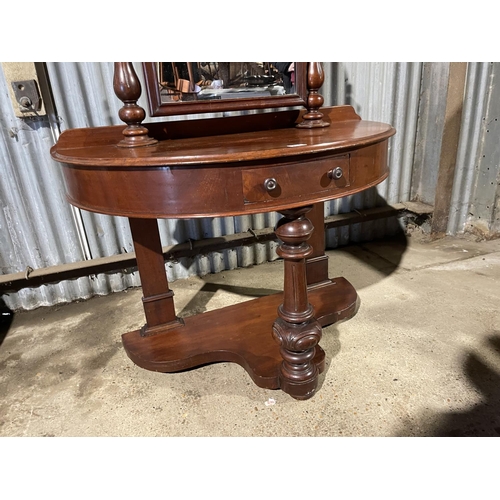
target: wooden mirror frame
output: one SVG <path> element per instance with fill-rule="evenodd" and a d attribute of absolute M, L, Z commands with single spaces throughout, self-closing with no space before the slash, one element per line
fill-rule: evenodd
<path fill-rule="evenodd" d="M 183 103 L 161 103 L 155 63 L 143 63 L 149 104 L 152 116 L 163 116 L 196 113 L 209 113 L 227 111 L 243 111 L 268 108 L 289 111 L 298 106 L 306 107 L 306 112 L 301 116 L 301 120 L 295 126 L 299 128 L 308 128 L 329 127 L 329 122 L 324 120 L 320 109 L 324 101 L 322 96 L 318 92 L 324 82 L 324 75 L 321 63 L 310 62 L 308 63 L 296 63 L 298 76 L 296 80 L 297 90 L 301 94 L 293 94 L 286 96 L 255 98 L 230 99 L 222 101 L 190 101 Z M 130 148 L 157 144 L 158 140 L 149 136 L 148 129 L 141 124 L 146 117 L 145 110 L 137 104 L 141 94 L 141 85 L 131 62 L 115 62 L 113 84 L 115 95 L 121 100 L 124 105 L 119 111 L 119 117 L 128 126 L 122 131 L 124 139 L 118 143 L 119 147 Z"/>
<path fill-rule="evenodd" d="M 211 113 L 230 111 L 244 111 L 258 109 L 306 106 L 308 93 L 307 84 L 307 74 L 308 62 L 295 62 L 295 77 L 296 93 L 288 95 L 265 97 L 260 97 L 218 100 L 192 101 L 172 103 L 161 103 L 157 62 L 142 62 L 149 107 L 151 117 L 192 114 Z"/>

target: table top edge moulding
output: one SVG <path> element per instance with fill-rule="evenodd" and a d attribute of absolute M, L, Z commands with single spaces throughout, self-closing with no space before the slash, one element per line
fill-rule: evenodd
<path fill-rule="evenodd" d="M 160 138 L 155 144 L 147 148 L 138 148 L 133 150 L 133 154 L 127 149 L 117 147 L 117 143 L 121 138 L 123 126 L 114 126 L 67 130 L 62 133 L 58 142 L 51 150 L 53 158 L 60 162 L 84 166 L 112 167 L 143 166 L 161 166 L 166 165 L 183 167 L 194 165 L 266 160 L 277 156 L 286 157 L 325 152 L 341 152 L 377 143 L 391 137 L 395 132 L 394 128 L 387 124 L 359 119 L 351 106 L 323 108 L 325 121 L 331 125 L 327 128 L 307 129 L 288 128 L 227 134 L 218 134 L 217 127 L 208 120 L 192 120 L 190 124 L 193 130 L 203 130 L 209 126 L 214 135 L 169 139 L 167 134 L 162 134 L 163 129 L 175 129 L 177 121 L 164 124 L 143 124 L 151 136 Z"/>
<path fill-rule="evenodd" d="M 73 205 L 95 212 L 128 217 L 134 243 L 143 292 L 143 304 L 146 322 L 142 328 L 122 335 L 125 350 L 134 363 L 148 370 L 174 372 L 212 362 L 229 361 L 241 364 L 258 386 L 269 389 L 281 389 L 296 399 L 308 399 L 316 392 L 319 374 L 325 367 L 325 354 L 319 345 L 323 327 L 352 317 L 357 309 L 357 293 L 345 278 L 329 279 L 323 230 L 323 202 L 363 191 L 383 181 L 388 175 L 388 140 L 396 133 L 392 125 L 362 120 L 350 106 L 321 107 L 323 101 L 318 91 L 323 81 L 321 63 L 303 63 L 307 84 L 306 109 L 267 112 L 236 117 L 143 123 L 145 113 L 137 104 L 141 89 L 130 63 L 115 63 L 115 92 L 124 104 L 119 116 L 127 125 L 66 130 L 51 150 L 52 157 L 62 165 L 67 198 Z M 183 319 L 176 316 L 172 292 L 168 283 L 156 219 L 232 216 L 278 211 L 283 215 L 274 231 L 280 242 L 278 254 L 284 260 L 284 289 L 281 293 Z"/>

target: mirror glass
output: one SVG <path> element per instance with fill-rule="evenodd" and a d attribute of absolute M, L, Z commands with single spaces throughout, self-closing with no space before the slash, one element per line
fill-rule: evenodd
<path fill-rule="evenodd" d="M 150 113 L 151 116 L 163 116 L 234 111 L 250 111 L 260 109 L 273 109 L 282 111 L 305 106 L 308 92 L 306 78 L 308 63 L 300 62 L 289 63 L 255 62 L 142 62 Z"/>
<path fill-rule="evenodd" d="M 295 77 L 295 63 L 286 62 L 159 62 L 157 71 L 161 103 L 166 104 L 195 101 L 209 101 L 230 99 L 255 98 L 263 98 L 296 94 Z"/>

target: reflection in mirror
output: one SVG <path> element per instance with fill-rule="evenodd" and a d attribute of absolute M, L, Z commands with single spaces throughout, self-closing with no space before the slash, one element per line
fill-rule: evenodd
<path fill-rule="evenodd" d="M 266 97 L 290 95 L 296 94 L 295 81 L 295 63 L 285 62 L 159 62 L 157 71 L 162 104 L 181 102 Z"/>

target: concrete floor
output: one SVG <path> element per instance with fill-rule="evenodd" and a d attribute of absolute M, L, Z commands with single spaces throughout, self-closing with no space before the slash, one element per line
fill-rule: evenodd
<path fill-rule="evenodd" d="M 321 344 L 327 353 L 327 368 L 320 378 L 320 390 L 311 400 L 299 402 L 282 392 L 256 388 L 242 367 L 228 363 L 215 364 L 176 374 L 153 373 L 134 366 L 121 346 L 120 334 L 143 325 L 140 288 L 78 303 L 15 314 L 10 330 L 0 336 L 0 436 L 461 436 L 500 436 L 500 240 L 479 242 L 449 238 L 429 243 L 417 236 L 351 246 L 329 252 L 331 276 L 345 276 L 356 288 L 362 302 L 358 313 L 352 320 L 325 328 Z M 282 289 L 282 261 L 272 263 L 173 283 L 178 310 L 186 316 Z"/>

